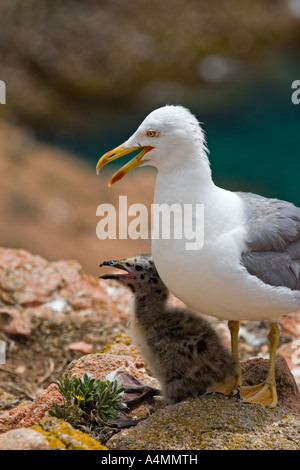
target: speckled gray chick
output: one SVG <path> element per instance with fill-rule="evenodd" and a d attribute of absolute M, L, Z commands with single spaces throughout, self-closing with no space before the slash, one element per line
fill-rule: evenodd
<path fill-rule="evenodd" d="M 152 257 L 147 255 L 138 255 L 122 260 L 112 260 L 103 262 L 100 266 L 110 266 L 121 269 L 123 273 L 106 274 L 101 278 L 108 279 L 114 279 L 131 289 L 134 295 L 130 323 L 130 330 L 133 341 L 138 347 L 147 364 L 160 383 L 163 397 L 170 403 L 178 402 L 190 396 L 194 396 L 234 377 L 236 373 L 236 364 L 230 352 L 226 349 L 221 340 L 208 321 L 195 312 L 187 309 L 170 306 L 168 302 L 169 292 L 157 273 Z"/>

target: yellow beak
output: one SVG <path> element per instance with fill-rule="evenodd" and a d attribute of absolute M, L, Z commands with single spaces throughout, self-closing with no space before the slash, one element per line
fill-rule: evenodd
<path fill-rule="evenodd" d="M 128 154 L 142 148 L 143 150 L 113 175 L 109 182 L 109 186 L 110 186 L 120 180 L 127 173 L 132 169 L 140 164 L 143 156 L 148 152 L 154 148 L 150 146 L 143 147 L 135 146 L 137 147 L 124 148 L 126 141 L 124 143 L 112 150 L 104 154 L 99 160 L 96 167 L 97 175 L 103 166 L 112 161 Z"/>

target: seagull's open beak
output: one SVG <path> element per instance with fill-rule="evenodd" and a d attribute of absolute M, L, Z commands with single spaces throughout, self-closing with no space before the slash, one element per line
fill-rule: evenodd
<path fill-rule="evenodd" d="M 142 163 L 142 157 L 148 152 L 154 148 L 150 146 L 143 147 L 137 146 L 128 148 L 124 148 L 126 141 L 123 144 L 108 152 L 103 155 L 99 160 L 96 167 L 97 173 L 98 175 L 101 168 L 108 163 L 112 161 L 135 151 L 142 148 L 142 151 L 115 173 L 109 182 L 109 186 L 110 186 L 120 180 L 127 173 L 132 169 Z"/>

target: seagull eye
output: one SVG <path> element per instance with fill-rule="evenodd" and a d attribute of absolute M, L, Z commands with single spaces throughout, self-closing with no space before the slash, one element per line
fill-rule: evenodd
<path fill-rule="evenodd" d="M 157 132 L 153 130 L 148 130 L 150 131 L 147 131 L 146 135 L 150 137 L 155 137 L 159 134 Z"/>

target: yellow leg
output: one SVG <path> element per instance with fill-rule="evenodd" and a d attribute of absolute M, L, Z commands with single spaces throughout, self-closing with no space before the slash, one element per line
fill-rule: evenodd
<path fill-rule="evenodd" d="M 232 354 L 235 360 L 237 365 L 236 386 L 236 387 L 240 387 L 242 385 L 241 378 L 241 368 L 239 358 L 238 333 L 239 335 L 239 321 L 228 321 L 228 327 L 230 331 L 231 337 L 231 348 Z"/>
<path fill-rule="evenodd" d="M 269 369 L 267 379 L 263 383 L 256 385 L 248 387 L 240 387 L 240 395 L 245 403 L 255 403 L 272 408 L 276 407 L 278 401 L 277 397 L 275 377 L 275 364 L 276 354 L 280 332 L 279 327 L 277 323 L 272 323 L 271 329 L 268 335 L 270 355 Z"/>
<path fill-rule="evenodd" d="M 226 395 L 234 395 L 238 393 L 238 389 L 241 385 L 241 369 L 239 361 L 238 339 L 239 327 L 239 321 L 229 321 L 228 325 L 231 335 L 231 348 L 232 354 L 236 362 L 237 366 L 237 371 L 236 375 L 225 382 L 216 385 L 207 391 L 211 392 L 222 393 Z"/>

